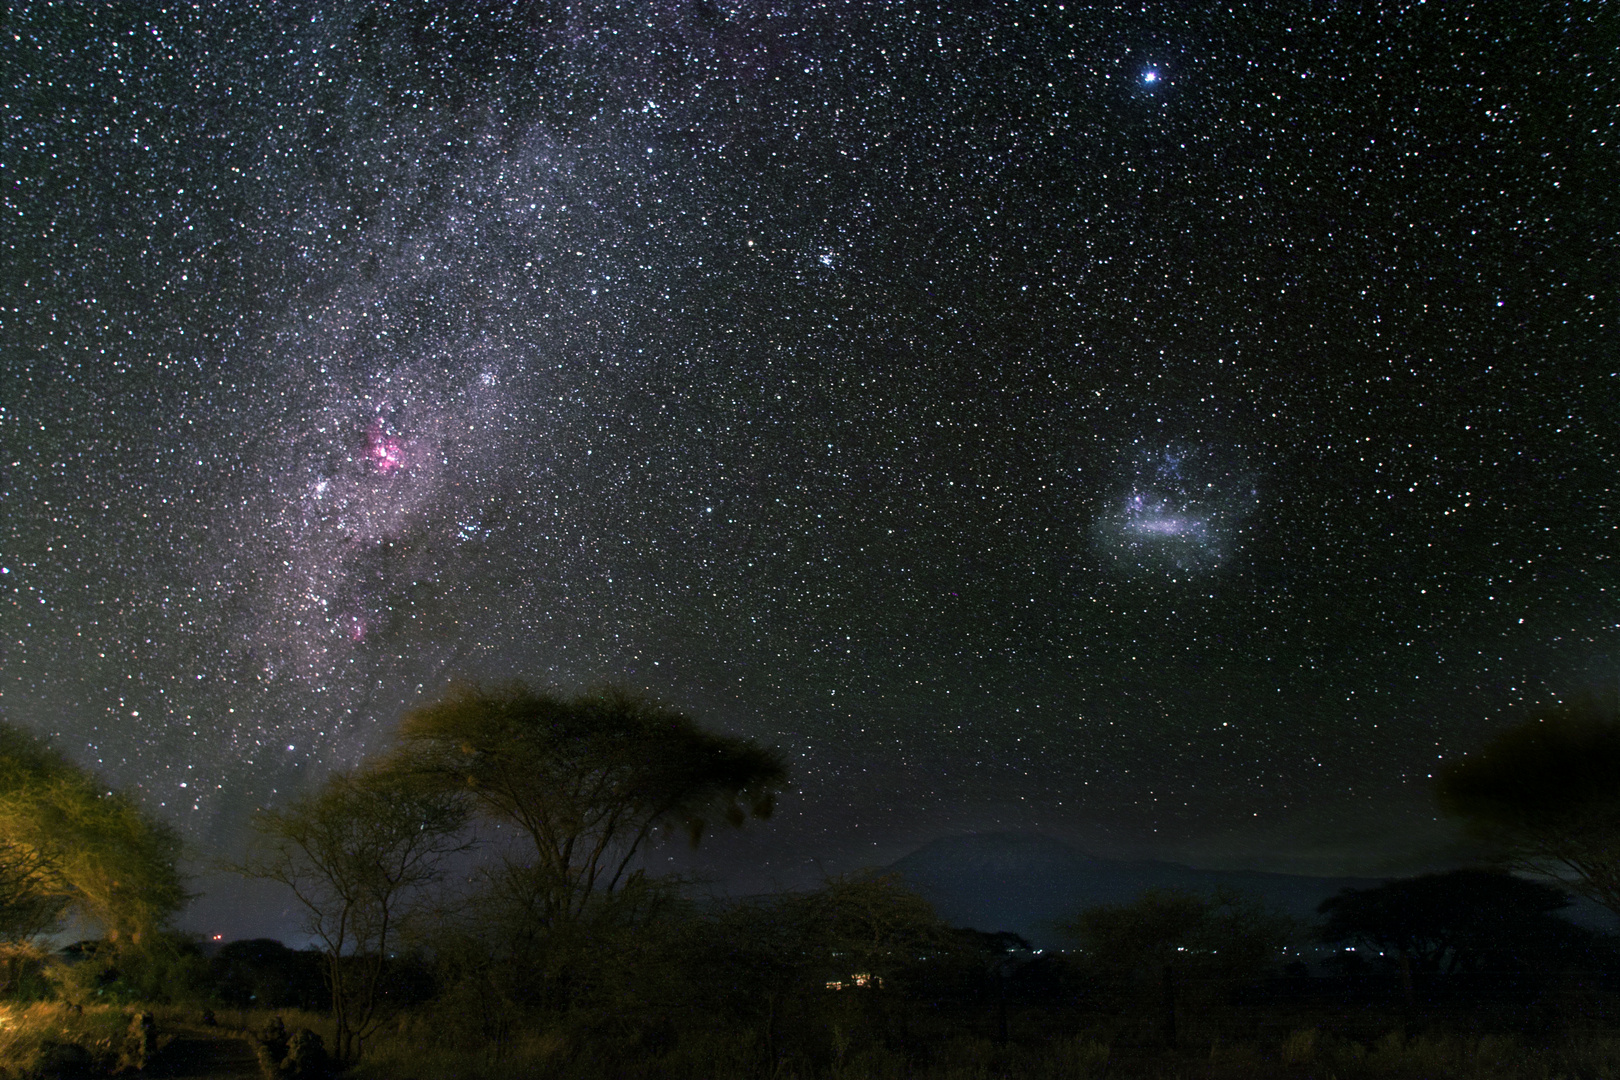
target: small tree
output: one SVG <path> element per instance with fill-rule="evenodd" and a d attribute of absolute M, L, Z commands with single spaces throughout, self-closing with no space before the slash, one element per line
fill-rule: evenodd
<path fill-rule="evenodd" d="M 1571 889 L 1620 914 L 1620 725 L 1609 711 L 1590 701 L 1545 710 L 1495 736 L 1480 752 L 1446 764 L 1437 775 L 1437 793 L 1442 809 L 1465 820 L 1474 834 L 1492 844 L 1504 866 L 1559 879 Z"/>
<path fill-rule="evenodd" d="M 547 927 L 579 917 L 597 893 L 615 891 L 625 883 L 637 854 L 658 829 L 684 831 L 695 845 L 716 814 L 735 825 L 769 815 L 787 771 L 777 755 L 744 739 L 708 733 L 684 715 L 624 692 L 608 690 L 567 699 L 514 684 L 494 691 L 458 686 L 440 701 L 407 714 L 401 725 L 401 765 L 441 792 L 468 800 L 480 815 L 515 826 L 530 845 L 533 858 L 509 861 L 503 888 L 529 906 Z"/>
<path fill-rule="evenodd" d="M 463 833 L 465 814 L 457 800 L 394 771 L 376 770 L 333 774 L 319 790 L 280 810 L 262 810 L 254 821 L 259 841 L 249 861 L 238 870 L 247 876 L 279 882 L 290 889 L 305 912 L 305 926 L 320 944 L 341 1060 L 354 1061 L 358 1042 L 370 1034 L 378 1021 L 379 986 L 390 945 L 402 921 L 443 876 L 443 859 L 471 846 Z"/>

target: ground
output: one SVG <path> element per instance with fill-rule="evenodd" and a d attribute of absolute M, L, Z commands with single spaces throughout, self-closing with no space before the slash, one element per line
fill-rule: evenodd
<path fill-rule="evenodd" d="M 260 1076 L 253 1048 L 245 1038 L 222 1029 L 199 1026 L 170 1024 L 165 1026 L 172 1039 L 156 1057 L 145 1075 L 166 1080 L 244 1080 Z"/>

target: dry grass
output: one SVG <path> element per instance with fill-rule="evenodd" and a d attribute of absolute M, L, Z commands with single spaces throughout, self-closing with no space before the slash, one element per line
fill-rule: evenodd
<path fill-rule="evenodd" d="M 983 1039 L 959 1039 L 933 1049 L 926 1061 L 908 1060 L 884 1048 L 862 1048 L 820 1069 L 784 1060 L 772 1074 L 779 1080 L 1083 1080 L 1103 1076 L 1149 1080 L 1372 1080 L 1554 1080 L 1565 1077 L 1620 1080 L 1620 1039 L 1591 1039 L 1555 1048 L 1531 1045 L 1505 1035 L 1408 1037 L 1396 1031 L 1366 1043 L 1302 1028 L 1277 1039 L 1178 1052 L 1140 1047 L 1117 1050 L 1091 1038 L 1058 1039 L 1041 1046 L 1000 1046 Z M 350 1075 L 356 1080 L 504 1080 L 517 1076 L 548 1080 L 750 1080 L 762 1074 L 758 1057 L 712 1039 L 705 1045 L 688 1045 L 660 1058 L 610 1059 L 538 1034 L 510 1045 L 498 1059 L 485 1052 L 394 1036 L 381 1041 Z"/>
<path fill-rule="evenodd" d="M 275 1018 L 279 1017 L 289 1032 L 306 1027 L 320 1036 L 330 1049 L 335 1033 L 333 1023 L 327 1015 L 295 1009 L 282 1010 L 214 1008 L 215 1025 L 225 1031 L 249 1034 L 255 1034 L 261 1031 Z M 149 1007 L 160 1025 L 194 1026 L 201 1023 L 203 1006 L 158 1005 Z"/>
<path fill-rule="evenodd" d="M 1101 1076 L 1163 1080 L 1198 1077 L 1202 1080 L 1511 1080 L 1553 1080 L 1562 1077 L 1620 1080 L 1620 1039 L 1594 1032 L 1542 1046 L 1511 1035 L 1370 1033 L 1353 1037 L 1321 1027 L 1303 1026 L 1266 1036 L 1173 1051 L 1126 1043 L 1111 1045 L 1106 1035 L 1064 1036 L 1002 1047 L 984 1038 L 960 1036 L 914 1048 L 909 1058 L 881 1046 L 833 1042 L 819 1063 L 787 1058 L 770 1071 L 779 1080 L 1082 1080 Z M 498 1050 L 469 1043 L 423 1016 L 406 1015 L 369 1041 L 364 1058 L 348 1075 L 354 1080 L 606 1080 L 753 1080 L 764 1065 L 757 1039 L 720 1029 L 690 1030 L 660 1053 L 639 1053 L 585 1029 L 519 1032 Z M 61 1003 L 0 1007 L 0 1080 L 25 1080 L 59 1072 L 113 1073 L 134 1009 L 91 1005 L 79 1012 Z M 278 1016 L 290 1031 L 309 1027 L 330 1044 L 331 1024 L 327 1017 L 297 1010 L 215 1010 L 219 1030 L 255 1034 Z M 160 1031 L 201 1024 L 201 1007 L 153 1006 Z"/>
<path fill-rule="evenodd" d="M 86 1006 L 79 1010 L 62 1003 L 36 1003 L 24 1006 L 0 1006 L 0 1077 L 35 1077 L 51 1072 L 84 1069 L 110 1073 L 116 1066 L 123 1041 L 136 1010 L 115 1006 Z"/>

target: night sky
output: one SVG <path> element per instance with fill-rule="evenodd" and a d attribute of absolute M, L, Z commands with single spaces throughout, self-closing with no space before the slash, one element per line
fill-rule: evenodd
<path fill-rule="evenodd" d="M 580 688 L 611 679 L 783 750 L 797 779 L 773 823 L 736 842 L 716 836 L 706 866 L 774 879 L 883 861 L 948 832 L 1036 829 L 1099 849 L 1326 871 L 1428 856 L 1428 772 L 1531 704 L 1614 684 L 1619 675 L 1617 281 L 1620 264 L 1620 13 L 1603 3 L 1157 3 L 1127 5 L 843 3 L 101 5 L 14 4 L 0 23 L 0 718 L 39 733 L 182 828 L 199 860 L 235 849 L 250 811 L 389 746 L 396 717 L 458 677 Z"/>

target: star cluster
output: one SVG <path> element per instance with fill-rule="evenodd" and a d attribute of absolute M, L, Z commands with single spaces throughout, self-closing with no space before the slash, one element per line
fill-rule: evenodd
<path fill-rule="evenodd" d="M 387 744 L 396 717 L 455 677 L 629 683 L 788 752 L 800 784 L 778 828 L 802 848 L 851 858 L 948 828 L 1101 823 L 1134 835 L 1168 835 L 1418 791 L 1436 756 L 1474 746 L 1502 709 L 1615 678 L 1615 267 L 1617 104 L 1612 31 L 1598 7 L 1429 4 L 1207 6 L 1148 5 L 756 4 L 549 5 L 14 6 L 0 44 L 0 434 L 4 447 L 0 712 L 143 795 L 206 847 L 233 843 L 248 811 Z"/>

